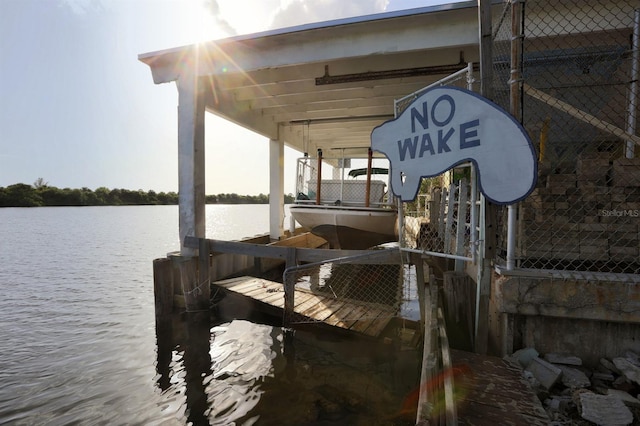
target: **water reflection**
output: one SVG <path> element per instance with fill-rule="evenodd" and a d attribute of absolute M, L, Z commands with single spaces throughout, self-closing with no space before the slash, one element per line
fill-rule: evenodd
<path fill-rule="evenodd" d="M 157 324 L 157 385 L 168 403 L 166 411 L 173 411 L 178 419 L 194 425 L 332 425 L 355 424 L 401 425 L 414 423 L 415 412 L 403 413 L 402 400 L 418 384 L 419 356 L 415 351 L 400 350 L 394 345 L 320 333 L 317 329 L 292 332 L 278 327 L 236 319 L 228 321 L 174 315 L 170 321 Z"/>

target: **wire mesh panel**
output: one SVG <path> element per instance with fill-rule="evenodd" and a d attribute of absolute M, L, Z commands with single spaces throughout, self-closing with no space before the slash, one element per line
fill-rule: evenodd
<path fill-rule="evenodd" d="M 471 165 L 464 165 L 435 177 L 422 179 L 417 199 L 408 203 L 403 203 L 404 225 L 400 241 L 403 248 L 464 257 L 471 257 L 471 224 L 472 212 L 471 205 L 475 205 L 475 198 L 471 193 Z M 395 102 L 396 115 L 400 114 L 418 97 L 430 88 L 445 85 L 473 90 L 477 86 L 473 66 L 469 66 Z"/>
<path fill-rule="evenodd" d="M 547 1 L 529 0 L 505 4 L 505 13 L 495 18 L 494 61 L 496 102 L 506 106 L 507 95 L 520 97 L 522 121 L 536 147 L 539 161 L 537 188 L 519 207 L 517 260 L 519 267 L 565 271 L 576 273 L 595 272 L 629 274 L 640 274 L 640 162 L 637 132 L 638 28 L 640 4 L 632 0 L 592 2 L 580 0 Z M 521 40 L 521 69 L 515 71 L 511 66 L 513 57 L 508 54 L 512 40 Z M 515 28 L 510 19 L 522 20 L 522 33 L 506 35 Z M 515 93 L 508 89 L 514 75 L 520 75 Z M 522 14 L 512 14 L 510 6 L 522 4 Z M 503 238 L 498 245 L 504 254 L 507 247 Z M 637 275 L 620 275 L 622 279 L 637 279 Z"/>
<path fill-rule="evenodd" d="M 389 250 L 381 250 L 376 253 L 332 260 L 324 262 L 297 266 L 286 270 L 284 276 L 284 282 L 296 291 L 293 294 L 292 309 L 284 323 L 293 324 L 320 322 L 373 335 L 378 334 L 391 318 L 398 316 L 416 316 L 416 312 L 410 312 L 411 299 L 415 299 L 415 305 L 417 310 L 417 293 L 415 289 L 415 274 L 410 273 L 411 267 L 402 264 L 397 251 L 390 257 Z"/>
<path fill-rule="evenodd" d="M 421 199 L 421 206 L 417 206 L 415 202 L 404 204 L 412 208 L 405 217 L 405 227 L 403 239 L 403 247 L 423 251 L 466 257 L 471 257 L 472 219 L 471 207 L 473 203 L 468 175 L 471 169 L 467 168 L 454 173 L 454 181 L 448 185 L 442 185 L 443 179 L 437 179 L 425 180 L 426 184 L 423 189 L 427 195 Z"/>

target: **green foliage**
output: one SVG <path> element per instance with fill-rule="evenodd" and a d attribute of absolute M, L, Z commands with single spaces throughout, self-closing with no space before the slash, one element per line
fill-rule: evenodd
<path fill-rule="evenodd" d="M 109 189 L 101 186 L 94 191 L 88 188 L 75 189 L 65 188 L 61 189 L 54 186 L 50 186 L 42 178 L 38 178 L 32 186 L 20 183 L 0 188 L 0 207 L 26 207 L 49 206 L 93 206 L 116 205 L 178 205 L 178 194 L 174 192 L 156 192 L 152 190 L 147 192 L 140 190 L 135 191 L 124 189 Z M 239 195 L 233 194 L 206 195 L 206 203 L 211 204 L 268 204 L 269 196 L 262 193 L 256 196 L 248 195 Z M 293 203 L 294 197 L 289 194 L 284 197 L 287 204 Z"/>

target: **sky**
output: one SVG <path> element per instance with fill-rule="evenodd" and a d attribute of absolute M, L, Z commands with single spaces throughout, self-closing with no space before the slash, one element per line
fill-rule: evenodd
<path fill-rule="evenodd" d="M 138 60 L 138 55 L 204 41 L 327 20 L 454 2 L 460 0 L 0 0 L 0 188 L 19 183 L 32 184 L 39 178 L 58 188 L 96 188 L 101 187 L 162 192 L 178 191 L 177 127 L 178 94 L 175 83 L 154 85 L 149 67 Z M 268 139 L 206 113 L 205 130 L 206 194 L 235 193 L 242 195 L 256 195 L 269 193 Z M 285 193 L 294 193 L 295 160 L 301 153 L 285 148 Z M 243 172 L 244 179 L 228 179 L 238 171 Z"/>

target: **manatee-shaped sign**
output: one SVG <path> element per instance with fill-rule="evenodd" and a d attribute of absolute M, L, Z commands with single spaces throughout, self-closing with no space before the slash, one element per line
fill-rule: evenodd
<path fill-rule="evenodd" d="M 491 201 L 498 204 L 511 204 L 524 198 L 534 189 L 537 172 L 537 163 L 534 148 L 525 130 L 512 116 L 495 104 L 470 91 L 454 87 L 443 86 L 430 89 L 420 96 L 398 117 L 375 128 L 371 135 L 371 146 L 373 150 L 383 153 L 391 162 L 391 190 L 404 201 L 415 200 L 422 177 L 434 177 L 461 163 L 472 161 L 477 168 L 480 190 Z"/>

